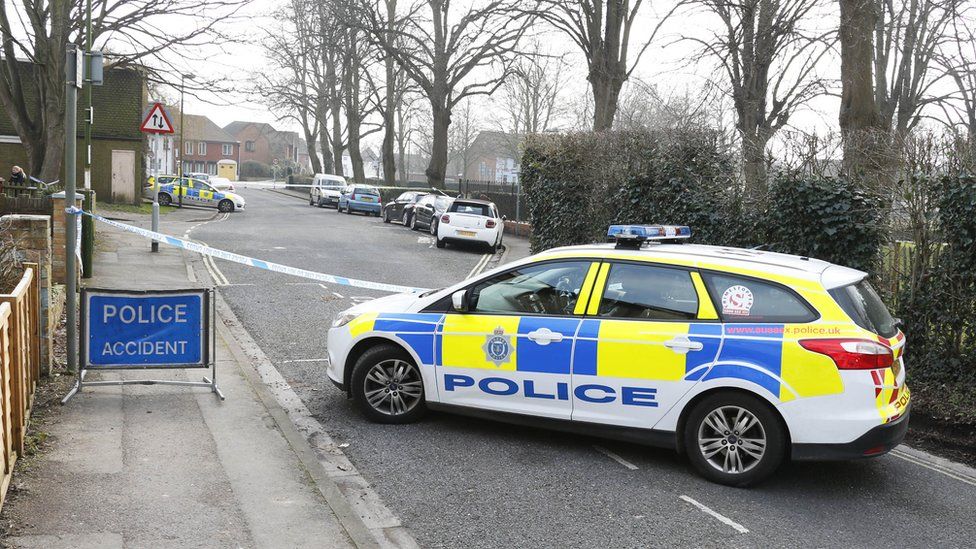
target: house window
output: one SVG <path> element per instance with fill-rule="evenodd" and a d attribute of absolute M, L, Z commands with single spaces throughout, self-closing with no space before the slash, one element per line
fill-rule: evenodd
<path fill-rule="evenodd" d="M 208 162 L 207 165 L 207 173 L 210 175 L 217 175 L 217 164 L 214 162 Z"/>
<path fill-rule="evenodd" d="M 222 152 L 223 156 L 231 156 L 233 152 L 233 146 L 230 144 L 223 144 L 222 147 Z"/>
<path fill-rule="evenodd" d="M 246 141 L 245 144 L 245 150 L 248 152 L 254 152 L 255 150 L 255 142 L 253 141 Z"/>
<path fill-rule="evenodd" d="M 165 138 L 162 140 L 163 144 L 163 150 L 165 151 L 169 151 L 170 149 L 171 143 L 171 139 L 165 139 Z"/>
<path fill-rule="evenodd" d="M 201 156 L 205 156 L 207 153 L 207 143 L 205 142 L 199 142 L 198 145 L 198 154 Z"/>
<path fill-rule="evenodd" d="M 184 151 L 185 155 L 193 155 L 194 150 L 193 143 L 192 141 L 187 141 L 184 145 Z"/>

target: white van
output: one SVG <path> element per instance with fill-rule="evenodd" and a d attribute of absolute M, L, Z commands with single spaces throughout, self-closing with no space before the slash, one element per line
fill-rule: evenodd
<path fill-rule="evenodd" d="M 329 206 L 337 208 L 341 192 L 348 184 L 345 178 L 341 176 L 328 174 L 315 174 L 310 190 L 309 205 L 312 206 L 324 207 Z"/>

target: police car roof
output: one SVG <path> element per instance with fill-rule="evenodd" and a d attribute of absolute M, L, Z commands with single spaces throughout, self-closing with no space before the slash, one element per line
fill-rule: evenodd
<path fill-rule="evenodd" d="M 702 266 L 707 265 L 746 269 L 774 274 L 784 274 L 812 280 L 819 280 L 829 289 L 856 282 L 868 276 L 864 272 L 816 259 L 762 250 L 694 244 L 647 244 L 638 250 L 617 248 L 614 243 L 607 243 L 554 248 L 541 253 L 540 256 L 570 252 L 591 254 L 609 258 L 625 258 L 644 257 L 664 260 L 693 261 Z"/>

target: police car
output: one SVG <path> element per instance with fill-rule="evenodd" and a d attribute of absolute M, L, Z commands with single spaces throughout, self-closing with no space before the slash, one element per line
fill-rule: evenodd
<path fill-rule="evenodd" d="M 217 190 L 208 183 L 201 180 L 189 177 L 160 176 L 150 180 L 143 193 L 144 198 L 151 200 L 156 190 L 155 186 L 159 184 L 159 192 L 158 201 L 161 206 L 169 206 L 174 204 L 191 205 L 216 208 L 221 212 L 243 211 L 246 206 L 245 198 L 233 192 Z"/>
<path fill-rule="evenodd" d="M 713 481 L 736 486 L 748 486 L 770 475 L 785 460 L 849 459 L 882 455 L 900 443 L 907 431 L 910 399 L 902 360 L 905 338 L 862 272 L 811 258 L 747 249 L 681 244 L 692 233 L 687 226 L 612 226 L 608 234 L 616 243 L 554 248 L 444 289 L 390 296 L 356 306 L 335 317 L 328 339 L 329 377 L 356 402 L 369 419 L 387 424 L 417 421 L 429 409 L 442 409 L 674 448 L 687 456 L 695 469 Z"/>

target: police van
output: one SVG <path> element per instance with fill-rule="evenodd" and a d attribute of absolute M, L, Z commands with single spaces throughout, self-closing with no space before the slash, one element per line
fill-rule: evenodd
<path fill-rule="evenodd" d="M 747 487 L 771 474 L 784 460 L 850 459 L 882 455 L 901 443 L 908 426 L 910 399 L 903 366 L 904 335 L 862 272 L 810 258 L 749 249 L 682 244 L 692 233 L 688 226 L 612 226 L 608 232 L 611 243 L 551 249 L 449 287 L 420 294 L 393 295 L 353 307 L 336 316 L 328 336 L 329 378 L 358 404 L 368 419 L 389 424 L 417 421 L 429 409 L 447 410 L 673 448 L 686 455 L 697 471 L 714 482 Z"/>

